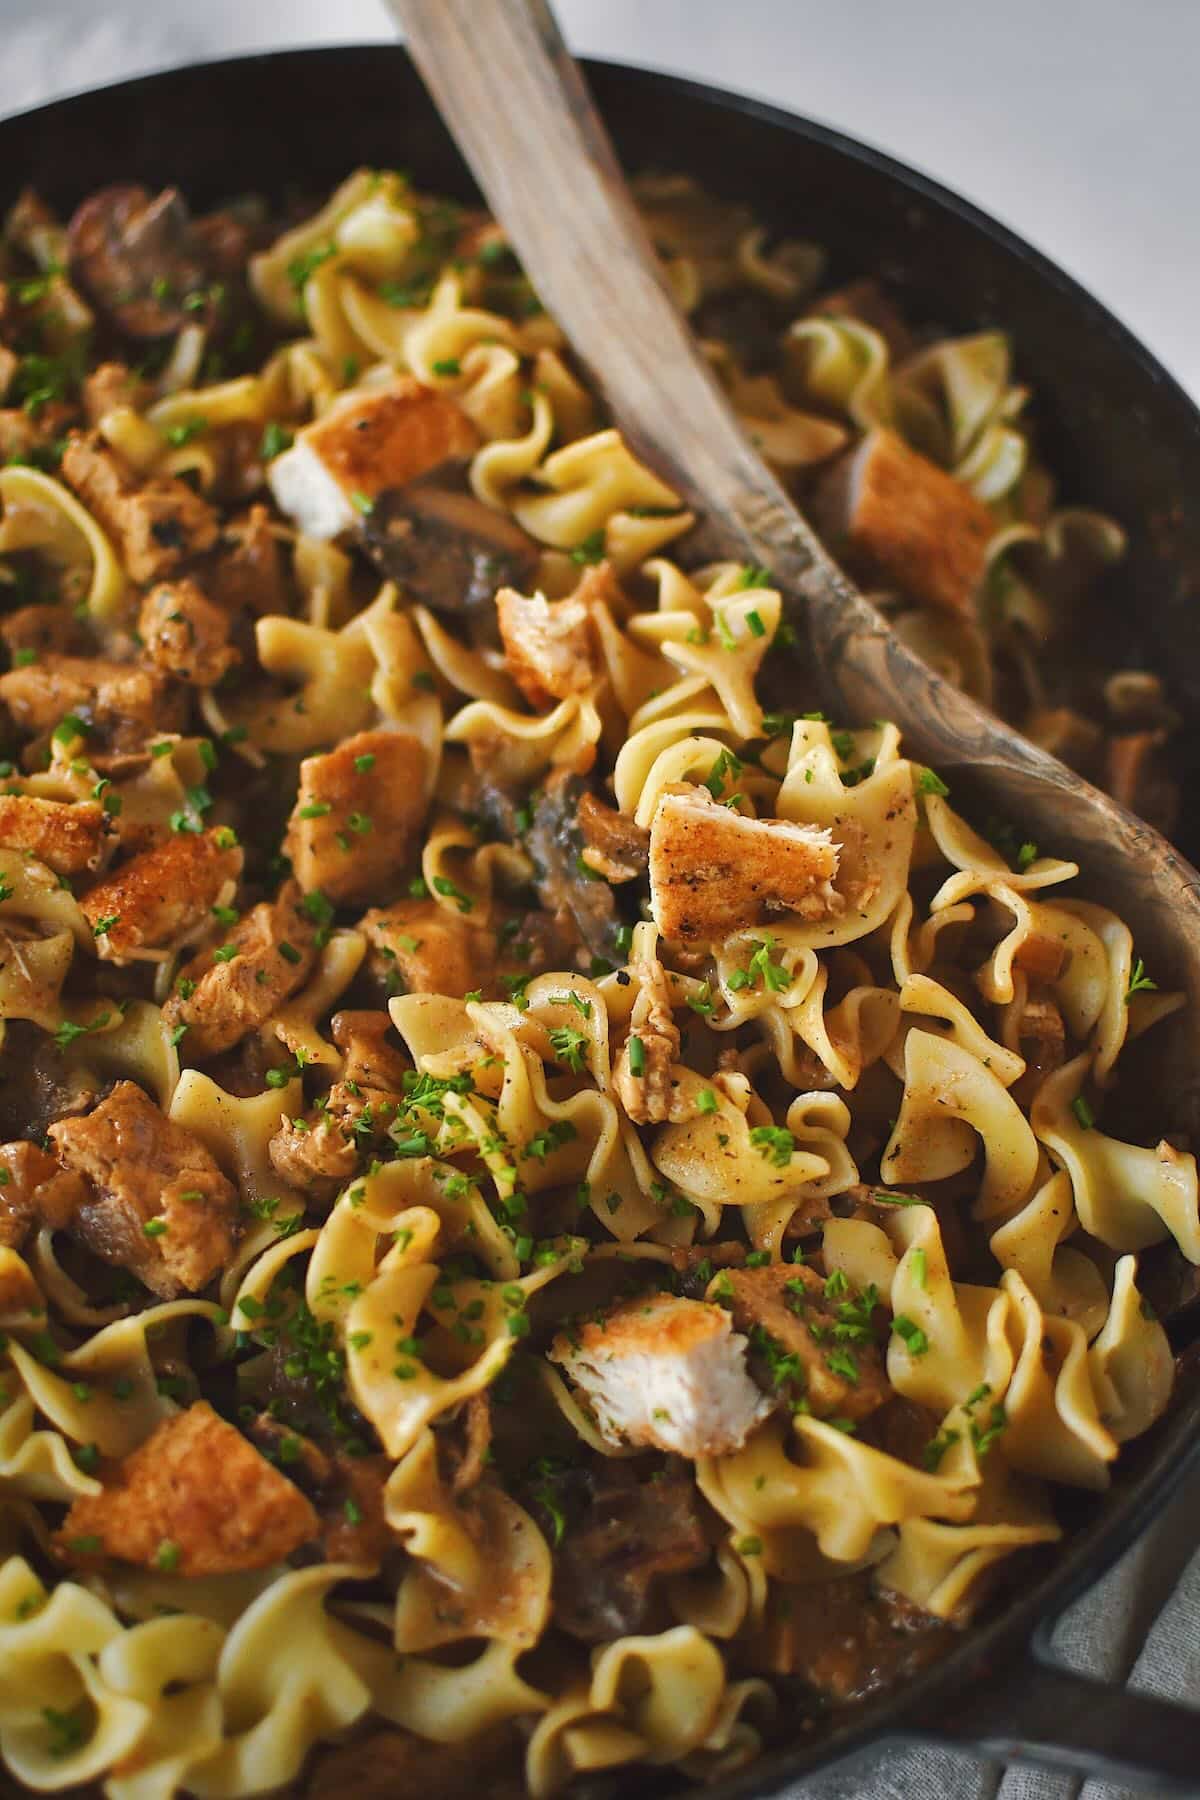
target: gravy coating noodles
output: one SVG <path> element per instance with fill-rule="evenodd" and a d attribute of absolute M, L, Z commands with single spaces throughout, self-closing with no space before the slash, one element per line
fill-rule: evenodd
<path fill-rule="evenodd" d="M 106 188 L 63 225 L 30 193 L 8 219 L 0 332 L 3 782 L 0 816 L 0 1756 L 23 1789 L 101 1788 L 110 1800 L 469 1791 L 486 1763 L 496 1794 L 550 1796 L 624 1765 L 669 1765 L 700 1782 L 739 1767 L 773 1739 L 923 1667 L 1059 1539 L 1063 1490 L 1103 1490 L 1122 1449 L 1168 1407 L 1173 1358 L 1138 1282 L 1144 1253 L 1200 1263 L 1196 1162 L 1182 1145 L 1116 1127 L 1127 1045 L 1176 1008 L 1101 895 L 1079 896 L 1073 866 L 1004 821 L 966 822 L 937 772 L 912 763 L 892 724 L 832 722 L 806 706 L 789 611 L 768 570 L 702 560 L 694 520 L 612 429 L 493 223 L 363 169 L 312 214 L 274 220 L 256 201 L 196 217 L 176 194 Z M 1002 337 L 922 338 L 870 282 L 831 292 L 812 246 L 770 240 L 740 211 L 664 180 L 641 189 L 654 238 L 738 410 L 856 567 L 871 571 L 908 640 L 1023 720 L 1052 714 L 1130 783 L 1150 773 L 1170 721 L 1149 677 L 1105 670 L 1108 713 L 1074 714 L 1038 659 L 1122 534 L 1094 513 L 1054 510 Z"/>

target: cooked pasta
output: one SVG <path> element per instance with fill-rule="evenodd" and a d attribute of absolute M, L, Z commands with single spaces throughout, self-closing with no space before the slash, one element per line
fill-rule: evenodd
<path fill-rule="evenodd" d="M 0 891 L 0 1758 L 25 1790 L 100 1786 L 109 1800 L 232 1799 L 273 1791 L 462 1792 L 486 1757 L 493 1792 L 552 1797 L 607 1769 L 667 1765 L 703 1782 L 748 1763 L 778 1731 L 777 1679 L 818 1719 L 923 1666 L 1061 1535 L 1060 1489 L 1103 1490 L 1120 1451 L 1169 1407 L 1173 1357 L 1142 1290 L 1146 1258 L 1200 1260 L 1197 1167 L 1188 1147 L 1127 1126 L 1131 1045 L 1183 1002 L 1158 990 L 1122 920 L 1072 887 L 1077 868 L 1000 821 L 967 822 L 939 774 L 908 759 L 894 725 L 832 721 L 806 706 L 788 604 L 767 570 L 710 560 L 677 496 L 623 444 L 493 222 L 416 193 L 398 173 L 359 170 L 314 215 L 273 222 L 257 201 L 194 218 L 177 194 L 111 187 L 85 200 L 65 230 L 28 194 L 8 222 L 0 332 L 0 578 L 5 582 Z M 872 283 L 822 291 L 823 258 L 672 178 L 640 186 L 652 237 L 736 410 L 924 655 L 1144 799 L 1171 717 L 1149 678 L 1113 673 L 1104 726 L 1072 714 L 1038 656 L 1122 534 L 1097 514 L 1053 509 L 1004 337 L 919 338 Z"/>

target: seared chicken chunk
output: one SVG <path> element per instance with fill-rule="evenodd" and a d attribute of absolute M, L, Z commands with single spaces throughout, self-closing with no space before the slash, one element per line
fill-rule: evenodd
<path fill-rule="evenodd" d="M 860 1420 L 881 1406 L 890 1394 L 880 1351 L 871 1332 L 870 1308 L 836 1276 L 826 1281 L 805 1265 L 773 1264 L 765 1267 L 728 1269 L 717 1279 L 716 1292 L 730 1308 L 734 1324 L 749 1335 L 752 1358 L 766 1385 L 792 1399 L 803 1399 L 814 1416 Z"/>
<path fill-rule="evenodd" d="M 575 596 L 550 602 L 540 593 L 528 598 L 507 587 L 496 595 L 497 616 L 508 672 L 532 706 L 542 710 L 573 694 L 585 691 L 597 679 L 600 663 L 588 606 Z"/>
<path fill-rule="evenodd" d="M 418 737 L 403 731 L 367 730 L 345 738 L 331 751 L 302 761 L 296 805 L 292 813 L 285 846 L 297 880 L 305 891 L 318 888 L 334 902 L 365 900 L 392 884 L 408 859 L 426 809 L 426 755 Z"/>
<path fill-rule="evenodd" d="M 955 612 L 966 612 L 984 572 L 987 545 L 997 528 L 990 510 L 963 484 L 905 444 L 893 431 L 877 428 L 869 432 L 824 481 L 816 506 L 817 522 L 849 556 L 868 579 L 894 587 L 915 600 Z"/>
<path fill-rule="evenodd" d="M 62 475 L 117 545 L 125 568 L 133 581 L 144 584 L 164 579 L 185 559 L 211 549 L 220 532 L 215 510 L 187 484 L 170 476 L 141 477 L 97 435 L 72 433 L 62 459 Z"/>
<path fill-rule="evenodd" d="M 180 729 L 185 719 L 185 697 L 158 672 L 104 658 L 48 655 L 27 666 L 14 668 L 0 677 L 0 702 L 6 705 L 19 732 L 31 736 L 50 732 L 70 713 L 101 734 L 114 750 L 139 749 L 150 735 Z"/>
<path fill-rule="evenodd" d="M 150 403 L 154 394 L 151 384 L 134 374 L 126 364 L 110 360 L 99 365 L 84 378 L 81 391 L 85 416 L 90 426 L 97 427 L 104 416 L 118 407 L 141 411 Z"/>
<path fill-rule="evenodd" d="M 188 1051 L 194 1058 L 207 1059 L 231 1048 L 249 1032 L 261 1026 L 307 978 L 315 961 L 317 929 L 293 883 L 287 885 L 274 901 L 262 901 L 231 928 L 223 945 L 201 952 L 184 966 L 162 1013 L 169 1027 L 186 1026 Z"/>
<path fill-rule="evenodd" d="M 337 1013 L 331 1022 L 331 1036 L 346 1057 L 339 1079 L 331 1086 L 321 1107 L 298 1119 L 284 1118 L 268 1147 L 273 1166 L 286 1181 L 322 1198 L 352 1178 L 360 1156 L 385 1134 L 401 1102 L 403 1080 L 409 1066 L 399 1049 L 387 1041 L 392 1026 L 388 1013 L 374 1010 L 356 1010 Z"/>
<path fill-rule="evenodd" d="M 718 940 L 739 928 L 755 925 L 774 914 L 793 912 L 811 920 L 841 911 L 844 901 L 830 885 L 838 870 L 838 850 L 827 831 L 781 820 L 748 818 L 716 802 L 704 787 L 670 789 L 661 796 L 651 827 L 649 863 L 651 904 L 655 921 L 664 937 L 691 943 Z"/>
<path fill-rule="evenodd" d="M 99 801 L 59 802 L 26 795 L 0 794 L 0 845 L 36 858 L 59 874 L 70 876 L 97 869 L 116 843 L 112 821 Z"/>
<path fill-rule="evenodd" d="M 66 1229 L 87 1190 L 82 1178 L 65 1171 L 53 1157 L 39 1146 L 27 1140 L 19 1140 L 0 1146 L 0 1246 L 19 1250 L 28 1235 L 45 1224 L 55 1229 Z"/>
<path fill-rule="evenodd" d="M 206 595 L 193 579 L 185 577 L 155 586 L 142 603 L 138 624 L 144 658 L 164 673 L 201 688 L 214 686 L 239 658 L 239 652 L 229 645 L 230 617 Z"/>
<path fill-rule="evenodd" d="M 231 896 L 242 871 L 243 851 L 218 831 L 173 835 L 162 844 L 133 857 L 83 895 L 80 904 L 96 936 L 98 954 L 107 959 L 120 962 L 143 948 L 167 950 L 210 916 L 212 907 Z"/>
<path fill-rule="evenodd" d="M 624 1302 L 599 1319 L 590 1319 L 574 1333 L 557 1336 L 549 1352 L 588 1397 L 601 1432 L 609 1443 L 649 1446 L 691 1457 L 727 1454 L 741 1447 L 753 1427 L 771 1410 L 772 1404 L 751 1379 L 746 1366 L 746 1338 L 734 1334 L 729 1315 L 718 1305 L 661 1294 Z"/>
<path fill-rule="evenodd" d="M 404 900 L 385 908 L 371 908 L 358 923 L 368 940 L 367 972 L 389 993 L 434 993 L 458 998 L 489 983 L 494 949 L 489 934 L 470 926 L 459 914 L 451 913 L 432 900 Z"/>
<path fill-rule="evenodd" d="M 385 388 L 356 390 L 299 433 L 294 444 L 268 466 L 268 481 L 278 505 L 309 536 L 327 540 L 358 524 L 363 511 L 387 490 L 401 488 L 448 459 L 468 457 L 478 446 L 479 438 L 473 423 L 451 398 L 406 376 Z"/>
<path fill-rule="evenodd" d="M 104 1555 L 150 1570 L 168 1568 L 185 1577 L 220 1575 L 270 1567 L 319 1534 L 316 1512 L 297 1486 L 272 1466 L 246 1438 L 202 1400 L 163 1421 L 149 1438 L 107 1474 L 101 1494 L 76 1499 L 55 1542 L 66 1559 Z"/>
<path fill-rule="evenodd" d="M 166 1116 L 135 1083 L 123 1080 L 88 1114 L 56 1122 L 47 1133 L 64 1168 L 86 1178 L 91 1188 L 70 1222 L 73 1234 L 104 1260 L 130 1269 L 151 1291 L 167 1299 L 202 1289 L 230 1260 L 238 1234 L 238 1195 L 203 1144 L 190 1132 Z"/>
<path fill-rule="evenodd" d="M 70 610 L 60 604 L 50 603 L 27 605 L 7 614 L 0 621 L 0 637 L 11 656 L 32 651 L 36 660 L 48 653 L 65 653 L 79 646 L 82 639 L 79 623 Z"/>
<path fill-rule="evenodd" d="M 289 612 L 290 604 L 277 533 L 265 505 L 253 505 L 245 515 L 229 523 L 205 572 L 205 583 L 210 596 L 232 614 L 244 610 L 256 615 Z"/>

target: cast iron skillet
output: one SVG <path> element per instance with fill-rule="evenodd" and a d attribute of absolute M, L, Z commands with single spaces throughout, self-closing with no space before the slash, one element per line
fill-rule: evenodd
<path fill-rule="evenodd" d="M 682 80 L 613 65 L 588 64 L 587 76 L 627 168 L 684 169 L 723 194 L 745 200 L 772 223 L 829 246 L 834 277 L 876 271 L 897 288 L 914 316 L 962 330 L 995 323 L 1013 332 L 1022 376 L 1033 384 L 1043 445 L 1068 497 L 1112 512 L 1131 533 L 1131 552 L 1099 604 L 1093 629 L 1111 635 L 1113 662 L 1138 662 L 1163 674 L 1190 717 L 1200 716 L 1200 413 L 1160 366 L 1097 302 L 1021 240 L 939 186 L 848 138 L 765 105 Z M 709 1790 L 714 1800 L 765 1800 L 807 1773 L 896 1739 L 938 1739 L 1143 1787 L 1153 1794 L 1200 1794 L 1200 1713 L 1078 1677 L 1051 1662 L 1048 1643 L 1056 1618 L 1152 1520 L 1184 1475 L 1200 1466 L 1200 1363 L 1190 1360 L 1169 1419 L 1124 1450 L 1106 1496 L 1070 1497 L 1072 1536 L 935 1667 L 797 1743 L 786 1740 L 736 1776 Z M 202 206 L 247 189 L 323 193 L 360 162 L 411 169 L 423 186 L 468 198 L 471 190 L 458 156 L 402 50 L 373 46 L 260 56 L 178 70 L 59 102 L 0 124 L 0 200 L 6 207 L 27 181 L 64 209 L 105 181 L 176 182 Z M 1200 812 L 1195 804 L 1180 829 L 1181 846 L 1195 859 L 1200 848 Z M 1200 729 L 1183 746 L 1185 774 L 1200 766 Z"/>

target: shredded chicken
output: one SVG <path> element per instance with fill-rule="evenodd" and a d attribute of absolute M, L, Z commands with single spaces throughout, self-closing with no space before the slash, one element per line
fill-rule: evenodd
<path fill-rule="evenodd" d="M 331 1035 L 345 1057 L 342 1072 L 320 1105 L 299 1119 L 284 1119 L 268 1145 L 272 1164 L 283 1178 L 316 1198 L 332 1198 L 332 1192 L 353 1178 L 361 1153 L 371 1148 L 387 1131 L 401 1102 L 403 1078 L 409 1067 L 399 1050 L 386 1040 L 392 1026 L 386 1011 L 358 1010 L 337 1013 L 331 1022 Z"/>
<path fill-rule="evenodd" d="M 79 903 L 94 932 L 98 954 L 111 961 L 124 961 L 143 949 L 169 950 L 211 917 L 212 907 L 231 898 L 242 870 L 243 851 L 221 831 L 174 834 L 158 846 L 131 858 L 86 893 Z"/>
<path fill-rule="evenodd" d="M 201 952 L 184 966 L 162 1011 L 169 1028 L 186 1027 L 188 1052 L 194 1058 L 205 1059 L 231 1048 L 248 1033 L 264 1023 L 309 976 L 317 953 L 317 928 L 294 885 L 288 883 L 274 901 L 262 901 L 230 929 L 224 943 Z M 232 957 L 219 954 L 233 948 Z"/>
<path fill-rule="evenodd" d="M 450 397 L 404 375 L 385 388 L 358 389 L 350 393 L 297 435 L 294 445 L 270 463 L 267 478 L 278 505 L 308 536 L 329 539 L 359 524 L 362 514 L 387 490 L 401 488 L 451 458 L 465 458 L 478 447 L 479 436 L 469 418 Z"/>
<path fill-rule="evenodd" d="M 776 1263 L 761 1268 L 727 1269 L 718 1279 L 715 1292 L 729 1307 L 734 1324 L 749 1335 L 752 1365 L 770 1391 L 803 1400 L 815 1416 L 860 1420 L 882 1405 L 890 1393 L 878 1347 L 872 1334 L 871 1309 L 841 1279 L 824 1282 L 816 1272 L 802 1265 Z"/>
<path fill-rule="evenodd" d="M 162 580 L 188 558 L 213 548 L 219 529 L 216 511 L 187 484 L 170 476 L 141 477 L 95 433 L 72 433 L 62 457 L 62 476 L 115 541 L 130 579 L 141 584 Z"/>
<path fill-rule="evenodd" d="M 661 1294 L 626 1302 L 554 1340 L 549 1353 L 587 1395 L 604 1438 L 610 1443 L 649 1446 L 691 1457 L 727 1454 L 739 1448 L 772 1405 L 750 1378 L 745 1361 L 746 1338 L 734 1334 L 729 1315 L 718 1305 Z"/>
<path fill-rule="evenodd" d="M 392 886 L 411 853 L 426 810 L 426 755 L 422 743 L 412 732 L 380 730 L 363 731 L 343 739 L 331 752 L 306 758 L 301 765 L 297 799 L 289 823 L 286 847 L 297 881 L 306 892 L 318 888 L 335 903 L 361 901 Z"/>
<path fill-rule="evenodd" d="M 141 604 L 138 627 L 143 644 L 143 657 L 161 672 L 201 688 L 214 686 L 239 659 L 239 652 L 228 644 L 230 620 L 226 612 L 211 600 L 192 578 L 183 577 L 155 586 Z"/>
<path fill-rule="evenodd" d="M 317 1514 L 302 1492 L 203 1400 L 161 1422 L 148 1439 L 106 1474 L 101 1494 L 77 1498 L 55 1539 L 57 1551 L 68 1561 L 88 1561 L 101 1554 L 151 1570 L 167 1568 L 187 1578 L 237 1573 L 272 1566 L 318 1535 Z"/>
<path fill-rule="evenodd" d="M 53 1123 L 47 1134 L 64 1169 L 86 1178 L 90 1189 L 71 1220 L 71 1232 L 104 1260 L 129 1269 L 153 1292 L 167 1299 L 204 1288 L 229 1261 L 240 1231 L 237 1193 L 199 1138 L 164 1114 L 134 1082 L 122 1081 L 89 1113 Z"/>
<path fill-rule="evenodd" d="M 680 1053 L 680 1032 L 673 1019 L 669 977 L 655 957 L 631 964 L 630 971 L 640 982 L 640 991 L 630 1017 L 629 1034 L 614 1070 L 613 1088 L 627 1115 L 637 1123 L 661 1123 L 691 1116 L 677 1101 L 678 1078 L 674 1072 Z"/>
<path fill-rule="evenodd" d="M 57 802 L 27 795 L 0 794 L 0 846 L 37 859 L 61 875 L 73 876 L 98 869 L 117 844 L 112 820 L 98 801 Z"/>
<path fill-rule="evenodd" d="M 550 602 L 541 593 L 526 598 L 511 588 L 502 588 L 496 596 L 497 617 L 508 671 L 531 705 L 540 710 L 590 687 L 599 673 L 599 660 L 588 606 L 573 596 Z"/>
<path fill-rule="evenodd" d="M 0 1246 L 20 1250 L 27 1236 L 44 1224 L 60 1231 L 67 1228 L 87 1190 L 81 1178 L 65 1171 L 52 1155 L 27 1139 L 0 1145 Z"/>
<path fill-rule="evenodd" d="M 792 911 L 809 920 L 840 913 L 845 902 L 831 885 L 838 869 L 839 853 L 828 831 L 780 820 L 748 818 L 716 802 L 705 788 L 668 788 L 661 797 L 651 826 L 649 862 L 652 911 L 663 937 L 691 942 L 719 940 L 735 929 L 759 923 L 772 914 Z"/>
<path fill-rule="evenodd" d="M 907 445 L 891 430 L 876 427 L 834 468 L 819 491 L 815 507 L 816 522 L 870 579 L 896 588 L 916 600 L 957 613 L 966 612 L 984 572 L 987 545 L 996 530 L 992 512 L 968 488 Z"/>
<path fill-rule="evenodd" d="M 431 900 L 400 901 L 387 908 L 371 908 L 358 923 L 371 945 L 365 967 L 387 993 L 435 993 L 459 998 L 489 983 L 494 950 L 489 936 Z"/>

